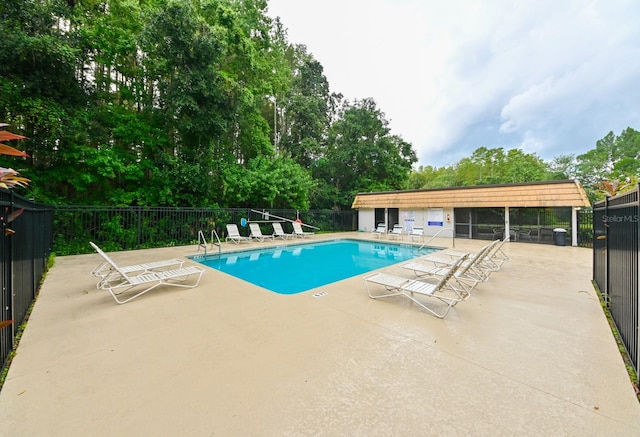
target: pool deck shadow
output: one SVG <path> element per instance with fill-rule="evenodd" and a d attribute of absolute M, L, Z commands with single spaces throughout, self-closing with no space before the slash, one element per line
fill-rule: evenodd
<path fill-rule="evenodd" d="M 295 295 L 279 295 L 209 268 L 196 289 L 161 287 L 125 305 L 117 305 L 107 292 L 96 290 L 90 271 L 101 261 L 98 254 L 59 257 L 48 273 L 0 395 L 0 435 L 33 436 L 138 436 L 161 435 L 200 436 L 299 436 L 303 435 L 386 436 L 432 435 L 519 436 L 640 436 L 640 406 L 592 284 L 592 253 L 590 249 L 513 242 L 505 246 L 510 260 L 485 283 L 479 284 L 469 300 L 458 304 L 444 320 L 435 318 L 405 299 L 371 300 L 361 275 Z M 113 259 L 124 265 L 196 254 L 196 246 L 109 253 Z M 475 252 L 487 241 L 455 239 L 455 249 Z M 308 241 L 339 237 L 371 239 L 370 233 L 317 234 Z M 274 242 L 246 244 L 223 243 L 224 251 L 273 246 Z M 398 264 L 380 270 L 409 276 Z M 437 239 L 434 246 L 450 247 L 452 239 Z"/>

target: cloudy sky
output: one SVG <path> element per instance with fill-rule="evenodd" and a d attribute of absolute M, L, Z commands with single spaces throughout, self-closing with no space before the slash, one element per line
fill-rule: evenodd
<path fill-rule="evenodd" d="M 279 16 L 287 29 L 290 42 L 304 45 L 323 66 L 332 91 L 341 93 L 350 100 L 372 97 L 385 114 L 393 133 L 412 143 L 419 157 L 418 165 L 448 166 L 469 155 L 478 147 L 519 148 L 547 160 L 566 154 L 580 154 L 594 148 L 596 142 L 612 130 L 616 135 L 629 126 L 640 131 L 640 0 L 269 0 L 269 16 Z"/>

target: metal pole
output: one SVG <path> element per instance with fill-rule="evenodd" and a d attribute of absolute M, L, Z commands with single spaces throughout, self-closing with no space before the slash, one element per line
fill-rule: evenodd
<path fill-rule="evenodd" d="M 283 221 L 291 223 L 295 221 L 296 220 L 293 220 L 278 216 L 268 212 L 266 212 L 267 215 Z M 319 230 L 320 228 L 310 225 L 303 223 L 300 225 Z M 251 211 L 257 213 L 263 214 L 263 212 L 252 209 Z M 300 211 L 297 211 L 297 217 L 299 217 L 298 212 Z"/>

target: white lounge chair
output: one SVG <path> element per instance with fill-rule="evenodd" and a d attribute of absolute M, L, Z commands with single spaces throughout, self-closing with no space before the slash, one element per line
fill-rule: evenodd
<path fill-rule="evenodd" d="M 258 223 L 249 223 L 250 231 L 250 238 L 263 242 L 267 239 L 275 239 L 274 235 L 266 235 L 262 234 L 260 227 Z"/>
<path fill-rule="evenodd" d="M 110 275 L 108 281 L 104 280 L 100 289 L 107 290 L 118 304 L 124 304 L 162 285 L 182 287 L 185 288 L 194 288 L 198 285 L 205 270 L 197 266 L 192 266 L 175 269 L 158 271 L 146 271 L 137 275 L 131 275 L 122 269 L 105 253 L 96 245 L 90 241 L 91 246 L 113 267 L 114 273 Z M 136 287 L 147 287 L 122 301 L 118 297 L 119 295 Z M 197 276 L 195 283 L 189 285 L 185 283 L 192 276 Z"/>
<path fill-rule="evenodd" d="M 423 228 L 421 227 L 414 227 L 410 233 L 409 236 L 410 240 L 412 241 L 416 239 L 419 241 L 422 241 L 424 233 Z"/>
<path fill-rule="evenodd" d="M 504 239 L 500 241 L 500 243 L 495 245 L 489 252 L 487 256 L 487 260 L 492 263 L 499 269 L 505 261 L 510 259 L 504 251 L 504 244 L 510 241 L 510 237 L 508 234 Z"/>
<path fill-rule="evenodd" d="M 388 235 L 390 239 L 396 239 L 394 238 L 402 239 L 403 233 L 403 228 L 400 224 L 396 224 Z"/>
<path fill-rule="evenodd" d="M 483 249 L 482 254 L 473 258 L 469 258 L 461 264 L 453 276 L 459 285 L 466 293 L 465 299 L 469 297 L 472 291 L 478 283 L 486 281 L 489 276 L 475 270 L 475 265 L 483 260 L 488 250 Z M 448 274 L 452 265 L 438 265 L 438 263 L 428 263 L 422 260 L 412 261 L 402 265 L 401 267 L 413 271 L 417 277 L 421 278 L 428 277 L 441 277 Z"/>
<path fill-rule="evenodd" d="M 372 233 L 375 237 L 380 238 L 384 235 L 386 235 L 386 227 L 385 223 L 379 223 L 376 228 L 377 229 L 372 230 Z"/>
<path fill-rule="evenodd" d="M 488 272 L 495 272 L 499 271 L 505 261 L 509 259 L 509 258 L 503 250 L 503 247 L 506 242 L 510 241 L 510 235 L 506 235 L 503 240 L 495 240 L 493 244 L 490 245 L 484 258 L 482 262 L 478 264 L 484 268 Z"/>
<path fill-rule="evenodd" d="M 470 254 L 463 252 L 451 250 L 446 250 L 432 253 L 420 258 L 420 262 L 429 262 L 438 267 L 449 267 L 455 263 L 462 256 L 467 255 L 467 259 L 463 265 L 468 268 L 465 272 L 465 276 L 472 277 L 479 281 L 486 281 L 491 272 L 497 271 L 496 266 L 493 262 L 488 259 L 489 254 L 493 247 L 499 244 L 501 240 L 495 240 L 481 248 L 478 252 Z"/>
<path fill-rule="evenodd" d="M 409 279 L 381 272 L 375 273 L 364 278 L 369 296 L 374 299 L 396 296 L 403 296 L 409 299 L 430 313 L 439 318 L 444 318 L 457 303 L 466 299 L 465 293 L 457 290 L 455 287 L 448 287 L 448 283 L 455 274 L 460 265 L 467 257 L 462 257 L 459 261 L 451 267 L 446 275 L 442 276 L 440 280 L 436 282 L 426 282 L 421 280 Z M 439 312 L 414 297 L 415 293 L 428 298 L 433 298 L 446 305 L 445 309 Z M 391 292 L 379 295 L 372 294 L 370 287 L 370 283 L 384 286 L 386 290 Z M 447 290 L 452 288 L 454 295 L 446 295 L 442 292 Z"/>
<path fill-rule="evenodd" d="M 490 247 L 486 256 L 480 265 L 487 271 L 498 271 L 505 261 L 509 260 L 509 258 L 503 249 L 505 243 L 510 242 L 510 235 L 506 235 L 503 240 L 495 240 L 489 245 Z M 456 257 L 461 256 L 461 252 L 446 250 L 438 253 L 447 254 Z"/>
<path fill-rule="evenodd" d="M 167 259 L 135 265 L 121 266 L 120 271 L 130 274 L 139 274 L 154 271 L 181 268 L 185 261 L 178 259 Z M 102 288 L 104 284 L 120 276 L 120 275 L 114 268 L 111 262 L 106 260 L 108 257 L 102 249 L 94 243 L 90 242 L 91 245 L 105 260 L 96 267 L 91 273 L 92 276 L 100 277 L 100 281 L 95 285 L 98 289 Z"/>
<path fill-rule="evenodd" d="M 272 223 L 274 231 L 274 234 L 275 238 L 279 238 L 285 240 L 289 239 L 291 237 L 295 237 L 295 235 L 293 234 L 289 234 L 285 233 L 280 222 L 275 222 L 273 223 Z"/>
<path fill-rule="evenodd" d="M 247 242 L 251 242 L 252 238 L 250 237 L 241 236 L 239 232 L 238 228 L 236 224 L 227 224 L 226 227 L 227 231 L 227 235 L 226 239 L 227 243 L 230 240 L 236 244 L 238 244 L 243 241 Z"/>
<path fill-rule="evenodd" d="M 299 222 L 295 222 L 292 222 L 294 235 L 298 237 L 304 238 L 308 236 L 312 236 L 315 234 L 312 232 L 303 231 L 302 226 Z"/>
<path fill-rule="evenodd" d="M 282 240 L 287 240 L 291 237 L 295 237 L 296 236 L 292 233 L 285 233 L 280 222 L 276 222 L 274 224 L 273 222 L 274 236 L 277 238 L 284 239 Z"/>

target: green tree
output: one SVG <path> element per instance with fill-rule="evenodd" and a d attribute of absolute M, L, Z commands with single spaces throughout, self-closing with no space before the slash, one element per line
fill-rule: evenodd
<path fill-rule="evenodd" d="M 454 168 L 450 166 L 446 166 L 438 168 L 431 166 L 420 166 L 417 170 L 411 171 L 407 184 L 407 189 L 432 189 L 453 187 L 456 186 L 456 173 Z"/>
<path fill-rule="evenodd" d="M 56 181 L 50 184 L 64 192 L 67 185 L 65 178 L 54 171 L 43 178 L 44 171 L 66 163 L 65 155 L 68 150 L 75 148 L 84 134 L 86 126 L 82 121 L 89 101 L 85 92 L 76 77 L 77 69 L 76 59 L 81 56 L 74 33 L 63 24 L 69 22 L 72 10 L 68 3 L 62 0 L 38 1 L 7 0 L 0 3 L 0 32 L 4 35 L 0 52 L 0 117 L 12 125 L 17 131 L 30 138 L 23 144 L 30 157 L 24 171 L 32 180 L 32 187 L 43 187 L 42 191 L 48 191 L 51 179 Z"/>
<path fill-rule="evenodd" d="M 462 186 L 476 185 L 519 183 L 545 180 L 548 174 L 548 167 L 546 163 L 534 154 L 528 154 L 519 149 L 510 149 L 505 153 L 503 148 L 497 148 L 489 149 L 485 147 L 480 147 L 474 151 L 470 158 L 463 158 L 456 167 L 457 179 Z"/>
<path fill-rule="evenodd" d="M 252 159 L 247 166 L 236 165 L 228 167 L 224 170 L 225 188 L 223 202 L 238 207 L 304 209 L 308 209 L 310 193 L 313 186 L 313 182 L 309 173 L 290 158 L 269 158 L 262 156 Z"/>
<path fill-rule="evenodd" d="M 622 181 L 636 178 L 640 168 L 639 160 L 640 156 L 640 133 L 631 128 L 627 128 L 617 137 L 612 131 L 596 142 L 596 147 L 583 154 L 577 156 L 577 177 L 584 187 L 589 197 L 592 201 L 602 197 L 602 193 L 597 186 L 603 181 Z"/>
<path fill-rule="evenodd" d="M 82 204 L 201 206 L 236 206 L 250 202 L 271 207 L 331 206 L 349 208 L 354 191 L 404 188 L 415 154 L 408 143 L 390 133 L 384 116 L 371 100 L 343 104 L 341 95 L 331 92 L 321 64 L 303 46 L 290 43 L 283 24 L 266 16 L 267 0 L 32 0 L 6 0 L 0 4 L 0 29 L 4 37 L 0 60 L 0 116 L 30 139 L 23 143 L 29 155 L 23 172 L 31 179 L 30 195 L 41 201 Z"/>
<path fill-rule="evenodd" d="M 284 97 L 279 118 L 278 134 L 280 138 L 278 149 L 307 169 L 320 154 L 322 145 L 325 141 L 330 121 L 330 111 L 332 96 L 329 90 L 329 83 L 324 75 L 322 65 L 306 52 L 306 46 L 294 46 L 289 49 L 292 54 L 292 64 L 293 78 L 290 90 Z"/>
<path fill-rule="evenodd" d="M 427 187 L 432 189 L 439 188 L 446 188 L 456 186 L 457 180 L 456 173 L 454 168 L 450 166 L 446 166 L 438 169 L 435 173 L 433 179 L 430 180 Z"/>
<path fill-rule="evenodd" d="M 585 187 L 593 187 L 601 181 L 609 178 L 613 169 L 615 159 L 615 149 L 616 137 L 613 132 L 609 132 L 605 137 L 597 141 L 595 149 L 590 150 L 583 154 L 577 156 L 577 170 L 579 179 Z"/>
<path fill-rule="evenodd" d="M 328 187 L 333 188 L 334 200 L 334 208 L 344 209 L 349 208 L 356 193 L 370 191 L 394 190 L 404 188 L 412 165 L 418 160 L 411 145 L 398 136 L 391 135 L 384 115 L 377 107 L 373 99 L 365 99 L 352 104 L 346 104 L 338 119 L 331 125 L 327 146 L 322 158 L 317 162 L 314 175 L 326 185 L 322 193 L 331 193 Z M 318 198 L 319 203 L 327 202 Z"/>
<path fill-rule="evenodd" d="M 545 180 L 549 174 L 548 169 L 548 165 L 540 158 L 536 154 L 525 153 L 520 149 L 510 149 L 507 153 L 504 162 L 500 171 L 502 181 L 499 183 L 519 183 L 541 181 Z"/>
<path fill-rule="evenodd" d="M 176 159 L 170 159 L 168 173 L 174 186 L 173 190 L 176 197 L 187 204 L 200 201 L 207 192 L 214 192 L 215 185 L 203 179 L 202 174 L 214 173 L 214 145 L 220 144 L 226 125 L 230 123 L 234 105 L 231 87 L 226 82 L 219 67 L 225 52 L 225 28 L 219 29 L 205 20 L 194 2 L 168 0 L 160 3 L 156 9 L 150 12 L 141 36 L 141 46 L 146 54 L 143 63 L 148 74 L 148 80 L 152 85 L 150 99 L 157 95 L 153 109 L 153 116 L 158 126 L 169 139 L 170 150 L 165 151 Z"/>
<path fill-rule="evenodd" d="M 575 155 L 571 154 L 566 155 L 561 155 L 553 158 L 548 167 L 549 176 L 548 179 L 551 180 L 572 179 L 576 178 L 577 172 L 577 163 Z"/>
<path fill-rule="evenodd" d="M 616 139 L 616 152 L 615 161 L 613 165 L 612 176 L 622 179 L 629 178 L 640 174 L 640 132 L 630 128 L 626 128 Z"/>
<path fill-rule="evenodd" d="M 408 177 L 407 184 L 408 189 L 426 189 L 431 181 L 435 178 L 435 173 L 437 172 L 437 168 L 432 166 L 419 166 L 418 169 L 411 171 Z"/>
<path fill-rule="evenodd" d="M 439 168 L 429 166 L 420 168 L 410 175 L 409 188 L 421 188 L 425 189 L 494 184 L 504 184 L 540 181 L 552 179 L 563 179 L 567 177 L 562 174 L 552 172 L 549 165 L 535 154 L 526 153 L 519 149 L 510 149 L 505 153 L 504 148 L 494 148 L 480 147 L 474 151 L 470 157 L 461 159 L 456 165 Z"/>

